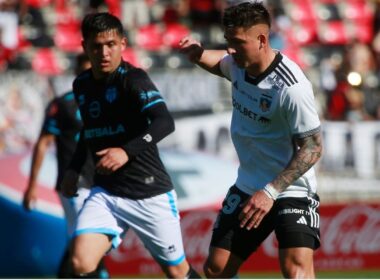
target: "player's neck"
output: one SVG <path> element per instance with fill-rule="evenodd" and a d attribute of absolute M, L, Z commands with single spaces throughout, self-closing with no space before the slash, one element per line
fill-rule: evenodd
<path fill-rule="evenodd" d="M 277 52 L 270 48 L 264 53 L 263 52 L 263 56 L 260 62 L 257 63 L 252 65 L 246 69 L 246 70 L 250 76 L 256 77 L 263 73 L 272 63 L 274 60 L 276 56 Z"/>

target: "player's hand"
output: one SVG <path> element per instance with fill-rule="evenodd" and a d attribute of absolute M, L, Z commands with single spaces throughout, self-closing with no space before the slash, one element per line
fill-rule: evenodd
<path fill-rule="evenodd" d="M 22 203 L 25 210 L 30 211 L 32 210 L 33 206 L 36 202 L 37 200 L 37 196 L 36 189 L 34 188 L 28 188 L 24 194 L 23 198 L 23 202 Z"/>
<path fill-rule="evenodd" d="M 76 171 L 72 170 L 67 170 L 65 173 L 60 186 L 61 190 L 61 192 L 65 197 L 69 198 L 73 197 L 78 196 L 77 191 L 78 191 L 77 182 L 78 184 L 79 175 Z"/>
<path fill-rule="evenodd" d="M 113 148 L 108 148 L 97 152 L 96 155 L 100 157 L 99 161 L 98 161 L 96 166 L 96 170 L 99 174 L 106 175 L 110 174 L 114 172 L 128 162 L 129 158 L 127 154 L 122 148 L 115 147 Z"/>
<path fill-rule="evenodd" d="M 257 228 L 260 224 L 265 215 L 269 212 L 272 207 L 274 203 L 274 200 L 268 197 L 264 192 L 261 190 L 256 192 L 242 204 L 243 209 L 239 215 L 240 225 L 241 228 L 245 228 L 249 231 L 252 227 Z"/>
<path fill-rule="evenodd" d="M 199 61 L 204 51 L 203 47 L 201 46 L 200 42 L 189 36 L 187 36 L 183 38 L 179 41 L 180 51 L 186 55 L 191 62 L 195 63 Z"/>

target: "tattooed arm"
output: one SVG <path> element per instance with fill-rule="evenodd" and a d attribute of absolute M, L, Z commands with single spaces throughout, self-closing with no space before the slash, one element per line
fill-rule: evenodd
<path fill-rule="evenodd" d="M 299 178 L 305 173 L 318 161 L 321 156 L 322 152 L 322 148 L 321 133 L 319 132 L 314 135 L 296 140 L 296 144 L 301 148 L 297 151 L 287 167 L 279 174 L 275 180 L 273 180 L 272 185 L 278 192 L 282 192 L 293 182 Z"/>
<path fill-rule="evenodd" d="M 319 132 L 311 136 L 296 140 L 296 143 L 299 147 L 289 164 L 269 185 L 275 192 L 279 193 L 283 191 L 293 182 L 299 178 L 313 166 L 319 159 L 322 153 L 322 148 L 321 133 Z M 242 206 L 243 208 L 239 216 L 240 222 L 240 226 L 249 230 L 253 227 L 257 228 L 266 214 L 269 212 L 273 205 L 274 199 L 270 198 L 270 196 L 264 189 L 253 194 Z"/>

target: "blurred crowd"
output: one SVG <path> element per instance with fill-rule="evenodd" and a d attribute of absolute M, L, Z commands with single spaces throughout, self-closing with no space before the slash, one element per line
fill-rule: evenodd
<path fill-rule="evenodd" d="M 68 0 L 0 0 L 0 71 L 1 75 L 0 92 L 0 152 L 6 150 L 14 151 L 31 144 L 36 137 L 45 105 L 56 94 L 51 86 L 51 79 L 58 76 L 71 75 L 76 56 L 81 50 L 80 22 L 85 14 L 95 11 L 108 11 L 120 17 L 125 27 L 129 45 L 123 56 L 126 60 L 149 71 L 160 69 L 175 69 L 179 71 L 187 71 L 193 68 L 178 52 L 178 40 L 187 34 L 191 34 L 202 42 L 205 47 L 223 49 L 225 44 L 220 22 L 223 11 L 226 7 L 240 3 L 245 0 Z M 274 48 L 278 49 L 299 63 L 313 83 L 321 118 L 326 120 L 355 122 L 360 121 L 380 120 L 380 1 L 369 0 L 263 0 L 272 12 L 273 20 L 271 43 Z M 19 73 L 24 73 L 22 78 L 14 79 Z"/>

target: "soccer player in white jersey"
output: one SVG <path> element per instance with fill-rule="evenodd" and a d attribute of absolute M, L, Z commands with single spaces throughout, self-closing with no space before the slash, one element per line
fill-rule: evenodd
<path fill-rule="evenodd" d="M 314 102 L 312 86 L 299 67 L 285 55 L 270 47 L 269 36 L 271 21 L 269 13 L 262 3 L 257 2 L 241 3 L 226 9 L 223 17 L 224 33 L 227 44 L 227 52 L 222 50 L 204 50 L 199 42 L 190 37 L 183 38 L 180 43 L 182 50 L 190 60 L 210 72 L 225 78 L 231 82 L 233 109 L 231 127 L 231 136 L 240 161 L 236 183 L 229 190 L 214 226 L 209 255 L 204 267 L 207 278 L 232 278 L 244 262 L 274 230 L 279 244 L 279 259 L 283 276 L 287 278 L 314 278 L 313 253 L 320 246 L 319 229 L 319 199 L 316 193 L 316 180 L 313 166 L 321 156 L 322 148 L 321 142 L 320 123 Z"/>

